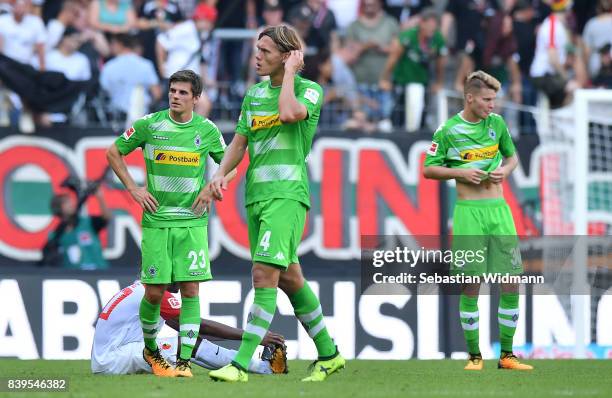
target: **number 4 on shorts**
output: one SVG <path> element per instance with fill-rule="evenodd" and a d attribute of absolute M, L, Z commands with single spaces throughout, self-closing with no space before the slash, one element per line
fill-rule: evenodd
<path fill-rule="evenodd" d="M 263 248 L 264 251 L 268 251 L 270 244 L 271 231 L 266 231 L 263 235 L 259 245 Z"/>

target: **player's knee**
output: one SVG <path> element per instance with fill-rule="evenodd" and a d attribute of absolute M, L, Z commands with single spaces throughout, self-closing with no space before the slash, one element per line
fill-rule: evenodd
<path fill-rule="evenodd" d="M 198 296 L 199 292 L 199 286 L 198 282 L 182 282 L 180 285 L 181 296 L 189 298 Z"/>
<path fill-rule="evenodd" d="M 262 265 L 257 265 L 253 267 L 252 272 L 253 283 L 254 287 L 277 287 L 279 280 L 279 271 L 273 268 Z"/>
<path fill-rule="evenodd" d="M 292 273 L 286 272 L 281 275 L 279 282 L 279 286 L 285 293 L 290 294 L 296 292 L 303 287 L 304 283 L 304 279 L 301 273 Z"/>
<path fill-rule="evenodd" d="M 147 285 L 145 288 L 145 293 L 144 298 L 150 303 L 155 305 L 161 303 L 165 289 L 165 285 Z"/>

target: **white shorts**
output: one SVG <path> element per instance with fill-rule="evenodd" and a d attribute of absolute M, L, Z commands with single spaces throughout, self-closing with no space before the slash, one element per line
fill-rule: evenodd
<path fill-rule="evenodd" d="M 98 358 L 92 357 L 91 364 L 93 374 L 126 374 L 151 373 L 151 367 L 146 362 L 143 357 L 144 341 L 139 341 L 122 345 L 108 352 L 105 358 Z M 176 356 L 178 345 L 178 337 L 157 338 L 157 340 L 162 356 L 172 363 L 176 362 Z"/>

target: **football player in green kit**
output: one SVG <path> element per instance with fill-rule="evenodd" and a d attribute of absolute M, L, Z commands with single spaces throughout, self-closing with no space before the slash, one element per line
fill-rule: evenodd
<path fill-rule="evenodd" d="M 252 273 L 255 295 L 239 351 L 231 365 L 208 373 L 212 379 L 232 382 L 249 380 L 246 370 L 256 348 L 271 324 L 276 308 L 277 288 L 281 288 L 289 297 L 296 316 L 304 326 L 317 348 L 318 360 L 313 364 L 311 374 L 302 381 L 322 381 L 346 365 L 327 329 L 319 300 L 303 276 L 297 253 L 310 203 L 306 162 L 316 130 L 324 95 L 319 85 L 297 75 L 303 66 L 302 42 L 294 29 L 284 25 L 264 29 L 257 40 L 256 71 L 259 76 L 271 77 L 249 88 L 244 98 L 235 135 L 217 172 L 210 182 L 215 197 L 220 200 L 227 183 L 223 176 L 238 165 L 248 148 L 250 163 L 247 173 L 245 197 L 250 247 L 253 264 Z"/>
<path fill-rule="evenodd" d="M 453 250 L 484 250 L 487 254 L 484 262 L 474 262 L 460 267 L 453 263 L 451 271 L 456 274 L 479 276 L 485 273 L 518 275 L 523 272 L 515 226 L 510 209 L 503 197 L 502 182 L 508 177 L 518 164 L 515 148 L 505 122 L 501 116 L 492 112 L 495 105 L 496 94 L 500 88 L 500 83 L 493 77 L 481 71 L 476 71 L 468 76 L 464 90 L 464 109 L 444 123 L 435 133 L 425 161 L 424 176 L 431 179 L 444 180 L 455 179 L 458 199 L 454 210 L 453 229 Z M 511 350 L 519 313 L 518 284 L 502 284 L 498 315 L 501 351 L 498 367 L 502 369 L 531 370 L 532 366 L 520 363 Z M 460 316 L 469 354 L 466 370 L 482 370 L 483 362 L 479 347 L 479 316 L 478 307 L 479 283 L 463 284 L 460 300 Z"/>
<path fill-rule="evenodd" d="M 202 92 L 202 82 L 197 74 L 189 70 L 175 72 L 169 79 L 169 98 L 170 108 L 145 116 L 137 121 L 117 139 L 106 153 L 109 163 L 132 197 L 143 208 L 142 229 L 142 259 L 141 280 L 145 287 L 145 294 L 141 302 L 139 314 L 145 343 L 144 358 L 150 364 L 155 375 L 167 377 L 192 377 L 189 360 L 198 336 L 200 317 L 199 282 L 211 280 L 211 274 L 207 242 L 207 209 L 212 199 L 211 191 L 206 187 L 204 178 L 207 156 L 220 163 L 225 151 L 225 144 L 218 128 L 212 121 L 195 113 L 194 107 Z M 182 302 L 179 319 L 181 343 L 180 355 L 174 368 L 160 353 L 156 340 L 159 324 L 160 304 L 167 285 L 172 282 L 179 282 Z M 146 186 L 139 187 L 130 175 L 123 157 L 139 147 L 141 148 L 145 160 L 147 176 Z M 230 179 L 235 175 L 235 171 L 230 171 L 225 178 Z"/>

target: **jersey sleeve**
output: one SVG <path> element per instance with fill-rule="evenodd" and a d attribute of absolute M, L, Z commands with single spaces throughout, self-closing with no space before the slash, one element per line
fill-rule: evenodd
<path fill-rule="evenodd" d="M 430 166 L 446 166 L 446 158 L 447 148 L 445 136 L 445 130 L 442 126 L 435 131 L 431 144 L 426 153 L 426 157 L 424 165 L 425 167 Z"/>
<path fill-rule="evenodd" d="M 504 120 L 500 117 L 500 134 L 499 150 L 505 158 L 511 157 L 516 151 L 514 144 L 510 135 L 509 130 Z"/>
<path fill-rule="evenodd" d="M 178 299 L 173 296 L 170 292 L 166 291 L 162 298 L 160 310 L 160 315 L 164 320 L 173 319 L 179 317 L 181 305 Z"/>
<path fill-rule="evenodd" d="M 210 122 L 212 124 L 213 128 L 210 134 L 211 140 L 211 146 L 209 152 L 209 154 L 214 161 L 218 164 L 220 164 L 225 152 L 226 145 L 223 137 L 219 129 L 214 123 Z"/>
<path fill-rule="evenodd" d="M 247 119 L 246 108 L 247 100 L 247 96 L 245 96 L 241 107 L 241 111 L 239 116 L 237 125 L 235 131 L 237 134 L 248 137 L 248 134 L 250 130 L 250 127 L 248 126 Z"/>
<path fill-rule="evenodd" d="M 116 139 L 115 144 L 120 154 L 125 156 L 131 152 L 138 147 L 142 147 L 144 144 L 146 136 L 146 128 L 147 124 L 143 119 L 139 119 L 119 137 Z"/>
<path fill-rule="evenodd" d="M 298 101 L 306 107 L 308 115 L 308 119 L 312 115 L 320 111 L 324 97 L 322 88 L 317 84 L 306 84 L 300 87 L 299 91 L 296 95 Z"/>

